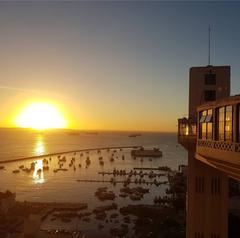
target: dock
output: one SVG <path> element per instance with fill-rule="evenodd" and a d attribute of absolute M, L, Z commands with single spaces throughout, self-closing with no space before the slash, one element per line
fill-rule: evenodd
<path fill-rule="evenodd" d="M 14 162 L 29 160 L 36 159 L 44 158 L 44 157 L 60 155 L 73 153 L 82 152 L 92 151 L 99 150 L 101 151 L 102 150 L 127 149 L 135 149 L 143 147 L 141 146 L 111 146 L 109 147 L 88 148 L 82 149 L 68 151 L 58 152 L 50 153 L 41 155 L 25 157 L 15 159 L 5 160 L 0 161 L 0 164 L 2 164 Z"/>
<path fill-rule="evenodd" d="M 148 167 L 135 167 L 132 169 L 137 170 L 155 170 L 162 171 L 171 172 L 171 169 L 170 168 L 166 166 L 161 166 L 163 167 L 154 167 L 156 168 Z"/>
<path fill-rule="evenodd" d="M 151 174 L 149 173 L 133 172 L 132 173 L 130 172 L 121 173 L 113 172 L 98 172 L 98 174 L 102 175 L 106 175 L 121 176 L 130 176 L 128 175 L 133 176 L 148 176 Z M 153 174 L 159 177 L 162 176 L 166 176 L 165 172 L 164 174 L 162 173 L 156 173 L 158 174 Z"/>
<path fill-rule="evenodd" d="M 159 185 L 167 184 L 170 182 L 166 181 L 161 182 L 153 181 L 149 181 L 141 180 L 139 179 L 138 181 L 132 180 L 134 181 L 118 180 L 102 180 L 86 179 L 79 179 L 75 181 L 80 182 L 97 183 L 107 183 L 118 184 L 120 183 L 125 184 L 123 183 L 132 184 L 139 184 L 154 185 L 152 184 Z"/>
<path fill-rule="evenodd" d="M 158 158 L 162 157 L 162 151 L 159 151 L 161 150 L 155 148 L 151 149 L 147 149 L 142 148 L 138 149 L 135 149 L 131 151 L 131 155 L 134 157 L 151 157 Z"/>

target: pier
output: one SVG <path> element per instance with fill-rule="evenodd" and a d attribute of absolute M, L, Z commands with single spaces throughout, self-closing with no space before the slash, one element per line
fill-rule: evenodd
<path fill-rule="evenodd" d="M 160 150 L 156 148 L 150 149 L 144 149 L 142 146 L 140 149 L 136 149 L 131 151 L 131 155 L 135 157 L 151 157 L 158 158 L 162 157 L 162 151 L 160 151 Z"/>
<path fill-rule="evenodd" d="M 76 150 L 67 151 L 59 152 L 50 153 L 42 155 L 32 156 L 19 158 L 15 159 L 5 160 L 0 161 L 0 164 L 2 164 L 14 162 L 29 160 L 43 158 L 49 156 L 54 156 L 59 155 L 72 153 L 83 152 L 99 150 L 106 150 L 123 149 L 135 149 L 143 147 L 141 146 L 114 146 L 110 147 L 104 147 L 92 148 L 88 148 Z"/>
<path fill-rule="evenodd" d="M 161 166 L 163 167 L 157 167 L 153 168 L 149 167 L 135 167 L 132 169 L 137 170 L 155 170 L 162 171 L 171 172 L 171 169 L 170 168 L 166 166 Z"/>
<path fill-rule="evenodd" d="M 121 176 L 130 176 L 128 175 L 133 176 L 147 176 L 151 175 L 151 173 L 147 173 L 135 172 L 121 172 L 123 173 L 119 172 L 121 173 L 115 172 L 106 172 L 102 171 L 104 172 L 98 172 L 98 174 L 100 174 L 104 176 L 105 175 Z M 162 176 L 167 176 L 167 174 L 159 173 L 158 174 L 154 173 L 154 175 L 159 177 Z"/>
<path fill-rule="evenodd" d="M 135 184 L 139 184 L 154 185 L 152 184 L 159 185 L 166 184 L 170 183 L 168 181 L 158 182 L 156 180 L 154 181 L 147 181 L 139 179 L 140 180 L 134 181 L 136 180 L 131 181 L 123 180 L 102 180 L 86 179 L 78 179 L 75 181 L 80 182 L 97 183 L 110 183 L 115 184 L 120 183 Z"/>

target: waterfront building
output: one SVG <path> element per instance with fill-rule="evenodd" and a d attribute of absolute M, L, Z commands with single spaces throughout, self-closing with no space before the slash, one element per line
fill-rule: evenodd
<path fill-rule="evenodd" d="M 188 172 L 187 195 L 187 238 L 223 238 L 228 237 L 228 231 L 229 177 L 240 180 L 239 166 L 240 156 L 240 96 L 230 96 L 230 66 L 209 66 L 203 67 L 194 67 L 190 69 L 189 80 L 189 117 L 178 119 L 178 142 L 188 150 Z"/>

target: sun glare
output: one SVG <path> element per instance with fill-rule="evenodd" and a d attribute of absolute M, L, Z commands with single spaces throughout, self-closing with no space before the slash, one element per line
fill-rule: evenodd
<path fill-rule="evenodd" d="M 41 102 L 39 103 L 33 103 L 25 107 L 16 118 L 15 122 L 17 126 L 24 128 L 30 128 L 40 130 L 48 129 L 61 128 L 65 128 L 67 127 L 67 123 L 63 116 L 55 105 L 50 104 L 50 103 Z"/>

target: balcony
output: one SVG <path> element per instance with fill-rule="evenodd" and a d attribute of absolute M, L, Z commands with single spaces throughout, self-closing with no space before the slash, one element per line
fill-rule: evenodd
<path fill-rule="evenodd" d="M 182 145 L 186 150 L 195 150 L 196 144 L 196 120 L 192 119 L 182 118 L 180 119 L 178 119 L 178 143 Z"/>
<path fill-rule="evenodd" d="M 240 180 L 240 96 L 233 96 L 217 101 L 199 106 L 198 109 L 198 137 L 197 141 L 195 158 L 204 162 L 211 166 L 216 168 L 224 172 L 235 179 Z"/>
<path fill-rule="evenodd" d="M 196 159 L 198 159 L 226 173 L 235 179 L 240 180 L 240 143 L 229 142 L 223 141 L 216 141 L 198 140 L 197 143 Z"/>

